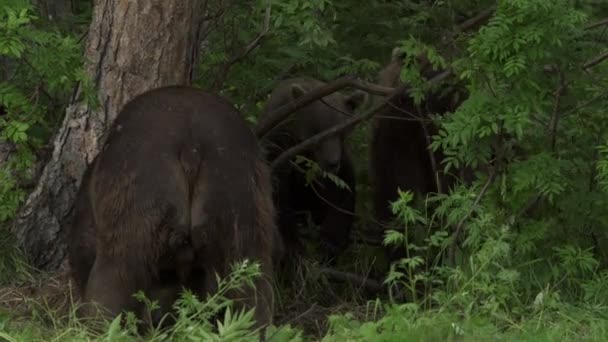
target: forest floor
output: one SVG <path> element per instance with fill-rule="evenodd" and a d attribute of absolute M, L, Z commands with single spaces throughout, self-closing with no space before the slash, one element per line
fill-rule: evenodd
<path fill-rule="evenodd" d="M 608 308 L 598 305 L 572 304 L 560 303 L 558 299 L 546 297 L 538 299 L 534 307 L 510 307 L 509 311 L 495 310 L 495 314 L 484 313 L 483 302 L 475 312 L 466 307 L 452 306 L 423 310 L 410 303 L 401 304 L 391 308 L 385 305 L 388 301 L 374 301 L 375 297 L 355 283 L 337 282 L 318 272 L 318 265 L 305 261 L 290 280 L 281 279 L 274 320 L 275 325 L 300 331 L 299 336 L 286 338 L 280 334 L 272 335 L 270 341 L 369 341 L 377 339 L 387 341 L 608 341 Z M 11 281 L 13 285 L 0 288 L 0 341 L 75 341 L 92 340 L 121 341 L 138 341 L 143 339 L 125 336 L 112 338 L 112 326 L 107 327 L 108 332 L 98 336 L 86 332 L 84 325 L 75 321 L 72 308 L 79 300 L 68 276 L 68 268 L 65 263 L 58 271 L 43 274 L 22 272 Z M 166 340 L 158 337 L 153 340 Z"/>
<path fill-rule="evenodd" d="M 527 316 L 527 320 L 517 320 L 512 317 L 502 317 L 504 325 L 501 327 L 488 322 L 497 320 L 464 311 L 457 312 L 421 311 L 414 315 L 405 314 L 408 308 L 401 308 L 404 315 L 387 320 L 386 311 L 369 303 L 363 295 L 346 288 L 341 284 L 329 284 L 327 279 L 310 277 L 303 282 L 293 282 L 299 285 L 281 291 L 275 314 L 275 325 L 292 327 L 303 332 L 299 338 L 283 339 L 269 339 L 276 341 L 367 341 L 372 334 L 383 340 L 394 340 L 398 337 L 418 341 L 607 341 L 608 334 L 608 311 L 598 307 L 562 307 L 558 310 L 548 310 Z M 86 340 L 129 341 L 142 339 L 115 339 L 104 336 L 97 337 L 86 334 L 82 325 L 73 322 L 72 306 L 77 300 L 65 267 L 56 272 L 29 278 L 18 285 L 0 288 L 0 340 L 12 341 L 81 341 Z M 331 317 L 348 316 L 350 322 L 372 322 L 381 319 L 391 326 L 373 325 L 367 326 L 358 324 L 346 325 L 352 332 L 338 330 L 329 331 Z M 337 294 L 339 287 L 344 290 Z"/>
<path fill-rule="evenodd" d="M 69 267 L 66 262 L 56 271 L 45 273 L 32 274 L 26 273 L 6 286 L 0 287 L 0 340 L 5 339 L 11 341 L 10 335 L 5 335 L 1 332 L 9 320 L 13 330 L 31 330 L 33 325 L 40 331 L 36 334 L 62 334 L 57 330 L 72 326 L 74 308 L 80 301 L 69 275 Z M 320 278 L 312 272 L 298 272 L 297 276 L 305 277 L 291 283 L 300 286 L 288 286 L 277 292 L 278 296 L 274 316 L 274 324 L 278 326 L 288 325 L 300 329 L 309 339 L 320 340 L 328 332 L 328 318 L 332 315 L 351 313 L 357 318 L 364 320 L 366 310 L 363 297 L 351 289 L 347 290 L 343 287 L 329 284 L 327 278 Z M 354 300 L 353 295 L 359 297 Z"/>

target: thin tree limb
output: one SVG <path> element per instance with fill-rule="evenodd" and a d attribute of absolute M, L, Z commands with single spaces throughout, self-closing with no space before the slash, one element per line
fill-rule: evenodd
<path fill-rule="evenodd" d="M 286 119 L 289 115 L 311 103 L 347 87 L 351 87 L 366 91 L 376 95 L 390 95 L 395 89 L 382 86 L 358 80 L 353 76 L 344 76 L 322 86 L 313 89 L 297 99 L 273 111 L 259 123 L 255 130 L 256 136 L 261 139 L 271 130 L 281 122 Z"/>
<path fill-rule="evenodd" d="M 263 27 L 256 37 L 248 44 L 245 47 L 241 52 L 241 53 L 236 56 L 228 62 L 228 68 L 235 64 L 239 61 L 247 57 L 249 53 L 255 49 L 259 45 L 261 41 L 268 33 L 270 29 L 270 24 L 272 4 L 272 0 L 266 0 L 268 1 L 265 13 Z"/>
<path fill-rule="evenodd" d="M 494 13 L 496 9 L 497 5 L 495 4 L 482 11 L 475 16 L 469 19 L 458 25 L 451 35 L 453 37 L 459 34 L 464 31 L 479 27 L 481 25 L 487 21 Z"/>
<path fill-rule="evenodd" d="M 338 125 L 332 127 L 286 150 L 273 161 L 271 165 L 274 168 L 301 152 L 327 138 L 337 134 L 371 118 L 378 113 L 390 105 L 389 103 L 401 95 L 405 91 L 411 91 L 404 82 L 392 92 L 386 99 L 376 106 L 365 113 L 354 117 Z M 428 81 L 430 83 L 437 83 L 451 75 L 451 71 L 446 70 Z M 314 101 L 310 95 L 314 92 L 327 87 L 319 87 L 301 97 L 302 99 L 308 95 L 310 102 Z M 351 79 L 347 77 L 340 85 L 350 83 Z M 283 110 L 286 114 L 285 116 L 294 111 Z M 289 106 L 294 107 L 296 102 L 292 102 Z M 332 82 L 334 86 L 337 84 Z"/>
<path fill-rule="evenodd" d="M 604 51 L 604 52 L 597 56 L 584 63 L 582 67 L 585 70 L 590 68 L 598 64 L 607 59 L 608 59 L 608 51 Z"/>
<path fill-rule="evenodd" d="M 383 86 L 365 81 L 357 79 L 350 82 L 350 86 L 356 89 L 362 90 L 367 92 L 373 95 L 387 96 L 391 95 L 395 88 Z"/>
<path fill-rule="evenodd" d="M 608 18 L 605 18 L 601 20 L 590 24 L 584 27 L 583 30 L 590 30 L 600 26 L 608 25 Z"/>
<path fill-rule="evenodd" d="M 491 171 L 489 176 L 487 180 L 468 212 L 458 223 L 454 232 L 452 241 L 449 248 L 449 259 L 452 266 L 456 265 L 456 248 L 458 239 L 463 227 L 465 222 L 469 219 L 477 207 L 492 183 L 493 183 L 495 176 L 495 172 Z"/>
<path fill-rule="evenodd" d="M 431 147 L 432 142 L 431 140 L 431 136 L 429 132 L 428 127 L 423 119 L 419 121 L 422 128 L 423 128 L 425 140 L 427 147 L 426 149 L 431 163 L 431 168 L 434 176 L 438 194 L 439 193 L 442 193 L 443 187 L 442 180 L 439 174 L 438 167 L 434 152 Z"/>
<path fill-rule="evenodd" d="M 608 59 L 608 51 L 605 51 L 600 54 L 592 58 L 586 62 L 581 65 L 581 68 L 585 71 L 597 65 L 607 59 Z M 556 65 L 550 64 L 548 64 L 543 66 L 543 67 L 546 72 L 553 73 L 558 71 Z"/>
<path fill-rule="evenodd" d="M 272 5 L 272 0 L 267 0 L 267 5 L 265 11 L 264 17 L 263 26 L 261 30 L 252 41 L 251 41 L 235 56 L 225 63 L 222 66 L 217 78 L 212 87 L 214 89 L 220 89 L 224 84 L 230 69 L 234 65 L 247 57 L 253 50 L 259 46 L 263 38 L 269 33 L 270 29 L 270 24 Z"/>
<path fill-rule="evenodd" d="M 557 137 L 557 133 L 559 118 L 559 108 L 562 96 L 566 88 L 566 84 L 563 73 L 558 69 L 558 77 L 559 79 L 556 91 L 555 92 L 555 96 L 553 108 L 553 112 L 551 117 L 550 128 L 550 138 L 551 150 L 555 152 L 556 146 Z"/>

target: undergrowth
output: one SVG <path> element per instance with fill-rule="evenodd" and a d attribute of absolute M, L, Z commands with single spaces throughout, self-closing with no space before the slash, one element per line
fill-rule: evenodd
<path fill-rule="evenodd" d="M 242 58 L 233 59 L 262 29 L 267 1 L 246 2 L 248 6 L 226 5 L 211 8 L 217 16 L 198 66 L 196 84 L 231 98 L 249 121 L 254 122 L 276 80 L 302 74 L 328 80 L 352 73 L 370 81 L 396 45 L 409 52 L 426 52 L 433 64 L 450 68 L 470 94 L 456 112 L 435 118 L 440 131 L 432 139 L 432 149 L 442 149 L 446 157 L 438 166 L 448 173 L 464 167 L 474 170 L 475 182 L 456 186 L 447 194 L 431 194 L 423 200 L 404 190 L 392 205 L 399 227 L 385 234 L 384 243 L 400 247 L 406 256 L 392 265 L 385 279 L 375 279 L 390 288 L 387 294 L 368 294 L 357 282 L 335 284 L 314 261 L 301 262 L 292 281 L 277 287 L 276 326 L 268 328 L 269 341 L 471 341 L 502 340 L 527 341 L 608 341 L 608 214 L 608 126 L 606 121 L 608 68 L 600 58 L 608 41 L 605 24 L 587 26 L 608 16 L 608 6 L 598 1 L 534 0 L 498 1 L 487 23 L 462 33 L 454 28 L 496 3 L 489 0 L 416 1 L 288 0 L 273 3 L 269 32 L 258 47 Z M 9 155 L 0 166 L 0 223 L 12 219 L 25 199 L 27 181 L 33 176 L 32 165 L 44 156 L 45 144 L 60 122 L 75 83 L 87 86 L 77 31 L 39 21 L 31 1 L 11 0 L 0 6 L 0 143 Z M 186 292 L 177 305 L 177 323 L 171 328 L 139 336 L 131 315 L 123 327 L 116 318 L 94 333 L 75 317 L 71 294 L 65 282 L 44 281 L 27 266 L 8 233 L 0 238 L 0 305 L 0 338 L 9 341 L 102 341 L 177 340 L 241 341 L 256 340 L 251 311 L 222 310 L 231 304 L 221 295 L 199 299 Z M 348 136 L 357 165 L 357 222 L 355 237 L 372 228 L 367 160 L 369 125 L 361 125 Z M 378 249 L 356 242 L 339 261 L 337 267 L 368 277 L 377 266 Z M 415 101 L 424 101 L 425 90 L 415 59 L 407 56 L 400 77 L 414 87 Z M 221 284 L 222 290 L 245 284 L 258 274 L 255 264 L 241 264 Z M 51 301 L 44 293 L 49 284 L 58 284 Z M 312 174 L 319 173 L 313 162 L 299 160 Z M 341 184 L 339 178 L 323 175 Z"/>

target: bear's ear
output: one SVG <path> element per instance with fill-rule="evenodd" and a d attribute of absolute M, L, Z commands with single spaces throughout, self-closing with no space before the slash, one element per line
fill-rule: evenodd
<path fill-rule="evenodd" d="M 292 83 L 291 86 L 291 95 L 293 99 L 296 99 L 300 97 L 306 93 L 306 91 L 301 85 L 296 83 Z"/>
<path fill-rule="evenodd" d="M 358 90 L 347 97 L 346 97 L 345 101 L 345 105 L 347 109 L 351 112 L 353 112 L 364 104 L 368 102 L 369 98 L 369 97 L 368 93 L 360 90 Z"/>

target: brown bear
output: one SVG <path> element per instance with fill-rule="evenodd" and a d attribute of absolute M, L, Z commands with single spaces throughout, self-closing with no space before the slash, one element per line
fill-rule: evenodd
<path fill-rule="evenodd" d="M 463 89 L 442 86 L 441 89 L 425 94 L 425 99 L 418 107 L 409 94 L 405 93 L 395 99 L 386 110 L 375 115 L 372 121 L 370 149 L 370 172 L 373 191 L 374 215 L 377 221 L 387 228 L 394 217 L 389 204 L 398 199 L 398 187 L 403 191 L 409 190 L 413 192 L 416 200 L 422 199 L 429 193 L 438 191 L 437 181 L 441 182 L 441 189 L 444 193 L 455 180 L 440 173 L 444 169 L 441 164 L 443 157 L 441 151 L 434 152 L 434 166 L 429 152 L 431 151 L 429 145 L 431 136 L 437 133 L 437 128 L 430 120 L 429 114 L 442 114 L 453 111 L 464 101 L 466 93 Z M 404 55 L 399 48 L 394 48 L 390 62 L 378 73 L 377 84 L 389 87 L 396 87 L 401 83 L 400 76 Z M 433 69 L 425 55 L 421 54 L 417 57 L 423 78 L 430 79 L 444 71 Z M 426 123 L 422 125 L 418 118 L 424 119 Z M 436 178 L 435 171 L 439 172 L 440 176 Z M 376 102 L 384 99 L 375 99 Z"/>
<path fill-rule="evenodd" d="M 203 298 L 217 287 L 215 273 L 226 277 L 232 263 L 245 258 L 260 262 L 263 276 L 257 279 L 255 292 L 250 288 L 240 303 L 255 307 L 255 318 L 259 326 L 270 324 L 273 312 L 272 259 L 275 229 L 270 170 L 261 156 L 255 136 L 239 112 L 227 100 L 191 87 L 171 86 L 154 89 L 137 96 L 125 105 L 113 124 L 103 148 L 85 173 L 76 201 L 73 223 L 68 233 L 68 255 L 73 278 L 86 303 L 98 303 L 113 316 L 124 310 L 141 313 L 142 307 L 132 295 L 139 290 L 159 296 L 161 301 L 175 297 L 181 286 L 188 287 Z M 89 306 L 84 314 L 91 314 Z"/>
<path fill-rule="evenodd" d="M 71 273 L 80 297 L 83 299 L 89 275 L 95 261 L 96 251 L 96 232 L 88 189 L 92 171 L 95 167 L 88 167 L 84 174 L 75 200 L 73 220 L 68 233 L 69 240 L 68 245 L 68 251 Z M 156 301 L 160 307 L 149 314 L 143 311 L 138 312 L 138 316 L 145 319 L 152 318 L 152 320 L 144 322 L 144 326 L 157 326 L 164 317 L 163 327 L 170 319 L 164 318 L 165 314 L 171 313 L 173 304 L 183 289 L 184 285 L 189 279 L 194 260 L 183 257 L 191 257 L 192 248 L 186 249 L 181 258 L 173 255 L 172 251 L 177 250 L 178 246 L 171 246 L 171 235 L 169 238 L 170 250 L 166 258 L 161 260 L 159 268 L 158 279 L 151 285 L 146 294 L 148 299 Z M 184 233 L 173 231 L 177 235 L 174 240 L 178 239 Z M 97 157 L 91 164 L 94 165 L 97 161 Z"/>
<path fill-rule="evenodd" d="M 349 189 L 341 188 L 328 178 L 317 177 L 315 182 L 308 185 L 303 165 L 296 165 L 293 158 L 282 165 L 278 165 L 273 171 L 275 205 L 277 209 L 279 231 L 283 239 L 286 251 L 291 252 L 301 251 L 302 247 L 298 230 L 298 224 L 305 224 L 305 213 L 310 212 L 314 224 L 319 225 L 323 258 L 327 261 L 333 261 L 347 246 L 354 217 L 356 198 L 356 186 L 354 165 L 345 144 L 346 132 L 326 139 L 301 155 L 317 163 L 322 171 L 335 174 L 345 182 Z M 310 104 L 299 110 L 271 130 L 263 141 L 266 151 L 268 160 L 273 161 L 285 150 L 321 132 L 345 121 L 360 106 L 367 100 L 367 93 L 358 91 L 349 96 L 338 93 L 334 93 Z M 324 85 L 324 82 L 311 78 L 300 77 L 282 80 L 271 94 L 260 117 L 259 123 L 272 112 L 297 99 L 314 88 Z"/>

